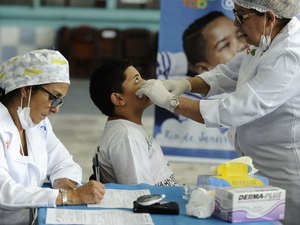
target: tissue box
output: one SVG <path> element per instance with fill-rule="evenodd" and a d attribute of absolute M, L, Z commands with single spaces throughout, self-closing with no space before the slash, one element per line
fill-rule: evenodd
<path fill-rule="evenodd" d="M 264 186 L 260 187 L 251 187 L 229 188 L 217 188 L 215 194 L 216 194 L 214 215 L 220 219 L 235 223 L 236 222 L 248 222 L 263 221 L 280 220 L 284 219 L 285 201 L 285 190 L 277 187 L 271 186 Z"/>
<path fill-rule="evenodd" d="M 269 183 L 268 178 L 261 176 L 256 175 L 238 176 L 223 177 L 219 176 L 201 175 L 199 175 L 197 181 L 197 186 L 204 187 L 237 187 L 258 186 L 265 186 L 269 185 Z"/>

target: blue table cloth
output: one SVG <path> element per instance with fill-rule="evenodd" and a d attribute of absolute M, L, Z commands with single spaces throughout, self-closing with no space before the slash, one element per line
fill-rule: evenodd
<path fill-rule="evenodd" d="M 224 221 L 217 218 L 212 217 L 204 219 L 199 219 L 195 217 L 187 216 L 186 213 L 185 206 L 187 202 L 186 200 L 182 198 L 184 191 L 182 187 L 177 186 L 173 187 L 163 186 L 153 186 L 145 184 L 134 185 L 112 184 L 105 184 L 106 189 L 136 190 L 143 189 L 149 189 L 152 194 L 165 194 L 166 198 L 162 201 L 176 201 L 179 205 L 179 215 L 165 215 L 151 214 L 153 221 L 155 225 L 227 225 L 231 223 Z M 39 208 L 38 213 L 37 225 L 45 225 L 46 214 L 47 208 Z M 239 223 L 237 224 L 250 225 L 277 225 L 281 223 L 274 221 L 263 221 L 265 222 Z M 80 209 L 95 210 L 95 208 L 89 208 L 85 205 L 78 205 L 76 206 L 60 206 L 57 208 L 76 209 Z M 128 210 L 127 208 L 123 210 Z"/>

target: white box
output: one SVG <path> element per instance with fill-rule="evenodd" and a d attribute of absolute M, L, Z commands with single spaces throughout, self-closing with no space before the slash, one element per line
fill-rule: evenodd
<path fill-rule="evenodd" d="M 248 222 L 261 221 L 280 220 L 284 219 L 285 203 L 285 190 L 277 187 L 271 186 L 257 186 L 253 187 L 223 188 L 216 188 L 216 202 L 214 215 L 224 220 L 232 222 Z"/>

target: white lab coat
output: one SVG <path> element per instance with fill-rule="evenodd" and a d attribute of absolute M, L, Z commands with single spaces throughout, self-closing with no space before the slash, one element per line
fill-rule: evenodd
<path fill-rule="evenodd" d="M 269 178 L 272 185 L 278 186 L 287 190 L 287 199 L 286 224 L 299 224 L 300 216 L 300 102 L 300 21 L 294 17 L 289 23 L 274 39 L 269 49 L 259 57 L 243 52 L 236 55 L 232 61 L 225 65 L 219 65 L 213 70 L 200 75 L 210 86 L 209 96 L 224 92 L 232 93 L 223 99 L 215 100 L 201 100 L 200 105 L 200 110 L 207 127 L 226 127 L 235 128 L 236 132 L 234 146 L 241 155 L 246 155 L 253 158 L 255 167 L 259 169 L 261 174 Z"/>
<path fill-rule="evenodd" d="M 79 165 L 75 163 L 67 150 L 53 132 L 50 122 L 47 118 L 34 128 L 27 129 L 26 133 L 28 152 L 28 156 L 22 156 L 20 153 L 20 138 L 18 130 L 13 121 L 8 111 L 4 105 L 0 103 L 0 140 L 1 138 L 0 148 L 0 210 L 15 210 L 24 208 L 47 207 L 56 207 L 55 201 L 58 195 L 58 190 L 47 188 L 40 188 L 48 175 L 52 184 L 57 178 L 68 178 L 80 184 L 82 177 L 82 171 Z"/>

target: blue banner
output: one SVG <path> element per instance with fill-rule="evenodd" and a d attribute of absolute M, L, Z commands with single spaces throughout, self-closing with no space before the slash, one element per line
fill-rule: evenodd
<path fill-rule="evenodd" d="M 233 15 L 232 11 L 233 7 L 233 3 L 232 0 L 161 0 L 160 7 L 161 11 L 160 18 L 159 43 L 159 51 L 166 51 L 177 52 L 182 51 L 182 39 L 181 37 L 183 32 L 190 23 L 196 19 L 212 11 L 221 11 L 227 16 L 233 19 Z"/>
<path fill-rule="evenodd" d="M 155 118 L 154 137 L 159 142 L 162 147 L 164 154 L 178 160 L 189 161 L 197 161 L 218 162 L 237 157 L 235 150 L 229 142 L 227 135 L 228 129 L 207 128 L 202 124 L 196 122 L 179 115 L 171 113 L 161 108 L 155 107 Z M 188 71 L 189 64 L 185 52 L 184 54 L 182 37 L 184 32 L 191 23 L 197 19 L 202 17 L 213 11 L 221 12 L 233 22 L 233 2 L 230 0 L 161 0 L 161 18 L 159 36 L 159 41 L 157 61 L 157 73 L 158 79 L 181 79 L 185 78 Z M 197 99 L 201 99 L 200 95 L 187 93 L 185 96 Z"/>

